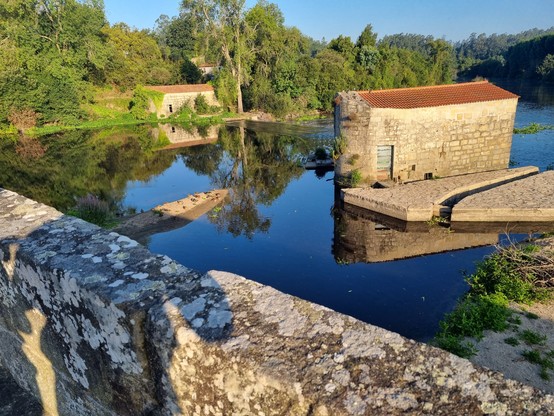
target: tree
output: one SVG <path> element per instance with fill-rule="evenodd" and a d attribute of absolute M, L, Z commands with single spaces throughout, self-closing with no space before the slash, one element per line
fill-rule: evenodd
<path fill-rule="evenodd" d="M 0 43 L 2 47 L 0 69 L 0 122 L 5 121 L 8 113 L 12 110 L 31 109 L 41 114 L 41 122 L 55 122 L 77 118 L 82 115 L 79 106 L 81 100 L 87 96 L 90 83 L 101 81 L 109 56 L 101 29 L 106 23 L 102 1 L 98 0 L 79 1 L 75 0 L 58 1 L 54 0 L 12 0 L 0 3 Z"/>
<path fill-rule="evenodd" d="M 107 43 L 111 50 L 112 56 L 110 62 L 106 67 L 106 82 L 125 88 L 133 88 L 138 84 L 165 84 L 170 80 L 171 74 L 168 65 L 163 61 L 161 52 L 154 38 L 145 31 L 133 29 L 123 23 L 118 23 L 113 26 L 104 28 L 103 32 L 107 37 Z"/>
<path fill-rule="evenodd" d="M 358 38 L 356 43 L 356 47 L 360 49 L 364 46 L 369 47 L 375 47 L 377 43 L 377 33 L 373 32 L 372 24 L 368 24 L 364 29 Z"/>
<path fill-rule="evenodd" d="M 247 47 L 247 41 L 250 30 L 244 17 L 244 6 L 245 0 L 183 0 L 181 6 L 182 13 L 190 13 L 194 18 L 195 23 L 201 25 L 206 28 L 206 32 L 219 47 L 224 61 L 235 82 L 237 111 L 241 114 L 244 110 L 243 105 L 242 86 L 248 83 L 249 78 L 248 67 L 249 51 Z"/>

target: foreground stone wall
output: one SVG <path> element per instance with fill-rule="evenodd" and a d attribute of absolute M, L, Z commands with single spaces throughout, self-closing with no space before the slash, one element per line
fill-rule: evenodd
<path fill-rule="evenodd" d="M 401 182 L 425 179 L 426 176 L 440 177 L 508 168 L 517 99 L 513 99 L 412 109 L 371 108 L 356 92 L 341 93 L 336 109 L 340 123 L 339 130 L 347 142 L 347 150 L 341 157 L 336 170 L 341 176 L 346 176 L 354 169 L 359 169 L 363 177 L 370 183 L 377 181 L 377 146 L 393 146 L 393 163 L 391 179 Z"/>
<path fill-rule="evenodd" d="M 437 414 L 551 414 L 554 410 L 554 398 L 524 385 L 503 379 L 502 375 L 478 368 L 468 361 L 324 308 L 228 273 L 214 271 L 201 275 L 165 257 L 154 255 L 129 238 L 103 230 L 8 191 L 0 190 L 0 361 L 26 389 L 39 398 L 48 414 L 111 415 L 171 414 L 196 415 L 258 415 Z"/>

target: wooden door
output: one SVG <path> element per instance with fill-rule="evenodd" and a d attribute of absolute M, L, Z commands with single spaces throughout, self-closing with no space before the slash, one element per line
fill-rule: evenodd
<path fill-rule="evenodd" d="M 393 146 L 377 146 L 377 180 L 384 180 L 391 179 L 392 177 L 393 159 L 394 155 Z"/>

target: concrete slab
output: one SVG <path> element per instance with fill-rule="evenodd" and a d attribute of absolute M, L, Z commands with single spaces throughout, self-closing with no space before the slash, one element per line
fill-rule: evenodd
<path fill-rule="evenodd" d="M 547 171 L 540 174 L 497 187 L 465 198 L 453 207 L 451 219 L 452 222 L 494 222 L 498 221 L 511 222 L 554 222 L 554 171 Z"/>
<path fill-rule="evenodd" d="M 539 173 L 538 168 L 532 166 L 513 169 L 508 169 L 429 180 L 410 183 L 387 189 L 359 188 L 347 189 L 342 191 L 342 198 L 344 202 L 386 215 L 406 221 L 427 221 L 432 219 L 434 211 L 440 211 L 440 206 L 446 205 L 451 206 L 466 196 Z"/>

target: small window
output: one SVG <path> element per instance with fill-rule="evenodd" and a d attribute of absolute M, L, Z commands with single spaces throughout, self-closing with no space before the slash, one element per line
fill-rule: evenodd
<path fill-rule="evenodd" d="M 411 166 L 411 170 L 414 171 L 416 170 L 416 165 L 415 164 Z"/>
<path fill-rule="evenodd" d="M 174 133 L 176 132 L 176 130 L 174 126 L 171 127 L 171 132 Z"/>
<path fill-rule="evenodd" d="M 433 173 L 425 173 L 424 175 L 424 179 L 427 180 L 433 179 Z"/>
<path fill-rule="evenodd" d="M 173 113 L 173 108 L 172 104 L 169 104 L 169 112 L 172 113 Z"/>

